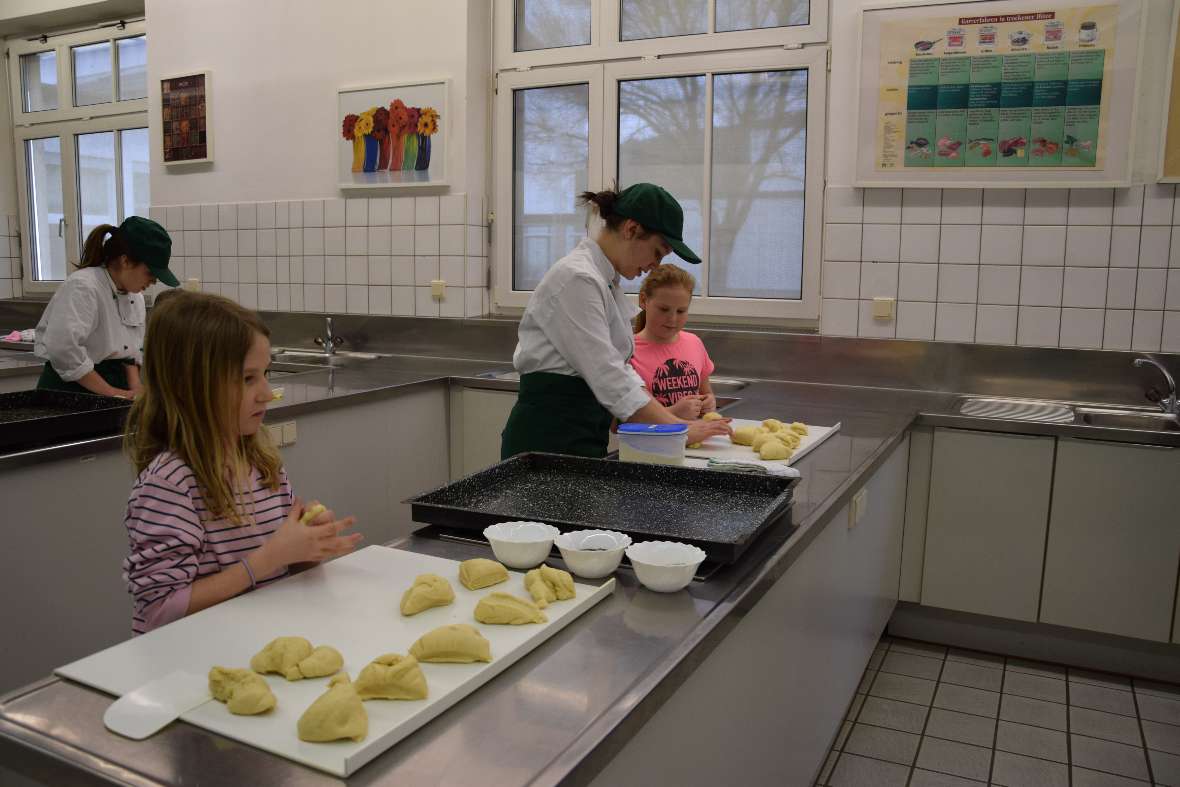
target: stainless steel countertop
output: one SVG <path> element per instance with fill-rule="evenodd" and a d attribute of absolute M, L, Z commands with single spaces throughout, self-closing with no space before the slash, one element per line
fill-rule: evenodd
<path fill-rule="evenodd" d="M 27 376 L 36 376 L 40 367 L 44 364 L 44 361 L 34 356 L 31 352 L 21 349 L 13 349 L 0 345 L 0 378 Z"/>

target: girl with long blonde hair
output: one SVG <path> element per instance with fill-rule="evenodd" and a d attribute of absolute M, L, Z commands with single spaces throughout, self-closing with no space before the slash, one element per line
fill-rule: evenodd
<path fill-rule="evenodd" d="M 123 563 L 123 576 L 135 602 L 131 629 L 137 635 L 288 575 L 291 567 L 351 552 L 362 536 L 340 534 L 356 520 L 352 517 L 337 520 L 333 511 L 324 511 L 303 525 L 304 505 L 293 494 L 279 455 L 260 426 L 273 394 L 267 378 L 270 356 L 269 331 L 256 314 L 225 298 L 201 293 L 180 293 L 155 307 L 148 322 L 143 365 L 143 392 L 133 405 L 126 425 L 125 446 L 137 472 L 125 516 L 131 551 Z"/>

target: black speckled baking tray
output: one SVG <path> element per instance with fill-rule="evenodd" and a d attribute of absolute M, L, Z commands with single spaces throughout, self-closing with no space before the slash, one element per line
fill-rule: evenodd
<path fill-rule="evenodd" d="M 514 520 L 541 521 L 565 530 L 599 528 L 627 533 L 635 540 L 672 540 L 694 544 L 705 550 L 710 560 L 733 563 L 764 529 L 784 516 L 789 517 L 795 479 L 724 472 L 686 467 L 652 465 L 540 453 L 525 453 L 408 501 L 415 522 L 478 530 L 498 522 Z"/>
<path fill-rule="evenodd" d="M 131 402 L 123 399 L 95 395 L 38 389 L 0 394 L 0 455 L 95 437 L 117 434 L 121 431 Z"/>

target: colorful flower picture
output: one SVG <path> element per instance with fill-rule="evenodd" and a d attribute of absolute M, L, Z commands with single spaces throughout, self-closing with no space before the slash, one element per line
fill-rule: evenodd
<path fill-rule="evenodd" d="M 433 82 L 340 90 L 338 97 L 338 123 L 337 154 L 340 185 L 343 189 L 441 185 L 445 182 L 447 110 L 446 106 L 448 82 Z"/>

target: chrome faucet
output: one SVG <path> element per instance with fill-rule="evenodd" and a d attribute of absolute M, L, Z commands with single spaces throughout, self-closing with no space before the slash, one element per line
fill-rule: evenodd
<path fill-rule="evenodd" d="M 314 342 L 318 345 L 323 346 L 325 354 L 330 356 L 335 354 L 337 346 L 344 342 L 344 338 L 333 334 L 333 322 L 331 316 L 325 316 L 325 335 L 322 337 L 315 337 Z"/>
<path fill-rule="evenodd" d="M 1177 389 L 1175 381 L 1172 375 L 1162 363 L 1148 356 L 1135 358 L 1133 362 L 1134 367 L 1154 366 L 1164 377 L 1168 386 L 1169 392 L 1167 398 L 1161 398 L 1159 404 L 1162 410 L 1166 413 L 1174 415 L 1180 414 L 1180 406 L 1178 406 Z"/>

